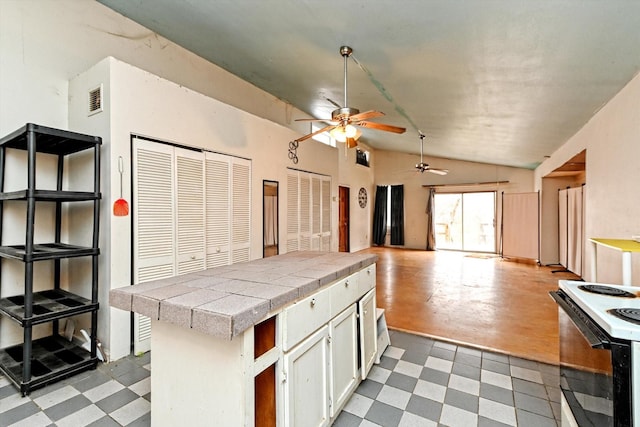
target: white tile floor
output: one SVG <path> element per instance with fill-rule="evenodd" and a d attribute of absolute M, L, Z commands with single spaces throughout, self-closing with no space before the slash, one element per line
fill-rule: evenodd
<path fill-rule="evenodd" d="M 391 331 L 391 345 L 386 351 L 379 365 L 374 366 L 368 378 L 361 384 L 334 423 L 335 427 L 368 426 L 398 427 L 421 426 L 486 426 L 557 427 L 559 414 L 558 368 L 526 360 L 454 345 L 400 332 Z M 133 356 L 114 363 L 100 365 L 96 370 L 83 373 L 33 392 L 29 397 L 22 397 L 15 387 L 4 377 L 0 376 L 0 427 L 17 426 L 35 427 L 40 426 L 150 426 L 150 354 L 138 358 Z"/>

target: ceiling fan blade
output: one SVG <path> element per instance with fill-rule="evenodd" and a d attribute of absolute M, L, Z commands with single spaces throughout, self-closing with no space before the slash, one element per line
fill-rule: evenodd
<path fill-rule="evenodd" d="M 429 168 L 425 171 L 435 174 L 440 175 L 446 175 L 449 171 L 446 169 L 439 169 Z"/>
<path fill-rule="evenodd" d="M 356 138 L 347 138 L 346 142 L 345 143 L 347 148 L 353 148 L 357 146 L 358 144 Z"/>
<path fill-rule="evenodd" d="M 295 141 L 300 142 L 301 142 L 321 133 L 330 131 L 336 127 L 336 125 L 329 125 L 319 130 L 296 139 Z"/>
<path fill-rule="evenodd" d="M 379 130 L 396 133 L 400 134 L 405 132 L 406 128 L 399 127 L 391 125 L 366 121 L 362 121 L 356 124 L 362 127 Z"/>
<path fill-rule="evenodd" d="M 372 110 L 368 111 L 367 111 L 350 116 L 349 118 L 352 123 L 373 118 L 384 116 L 384 113 L 379 111 Z"/>

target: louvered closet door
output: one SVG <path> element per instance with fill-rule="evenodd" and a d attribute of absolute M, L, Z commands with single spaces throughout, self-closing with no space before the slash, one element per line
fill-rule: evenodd
<path fill-rule="evenodd" d="M 287 252 L 297 251 L 299 248 L 299 186 L 298 171 L 288 171 L 287 178 L 287 237 L 286 248 Z"/>
<path fill-rule="evenodd" d="M 299 219 L 300 223 L 299 234 L 299 241 L 300 243 L 299 250 L 306 251 L 311 250 L 311 229 L 312 225 L 311 206 L 312 208 L 311 199 L 311 178 L 309 174 L 301 173 L 299 175 Z"/>
<path fill-rule="evenodd" d="M 206 188 L 206 262 L 207 268 L 227 265 L 231 263 L 230 236 L 230 226 L 231 208 L 229 191 L 230 185 L 230 162 L 228 156 L 205 152 Z"/>
<path fill-rule="evenodd" d="M 202 152 L 175 148 L 176 182 L 175 186 L 177 201 L 176 211 L 177 251 L 176 258 L 178 275 L 205 269 L 205 219 L 204 196 L 205 192 L 204 183 L 204 157 Z"/>
<path fill-rule="evenodd" d="M 323 177 L 321 181 L 321 228 L 320 232 L 321 236 L 321 251 L 331 251 L 331 181 L 329 177 Z"/>
<path fill-rule="evenodd" d="M 134 248 L 134 284 L 162 278 L 172 277 L 176 274 L 175 257 L 176 243 L 175 239 L 174 192 L 174 158 L 173 147 L 134 138 L 133 169 L 133 210 L 134 228 L 133 232 Z M 150 350 L 150 318 L 134 314 L 134 353 L 138 354 Z"/>
<path fill-rule="evenodd" d="M 311 241 L 311 250 L 318 251 L 321 249 L 321 199 L 321 178 L 318 176 L 310 176 L 311 182 L 311 233 L 310 237 Z"/>
<path fill-rule="evenodd" d="M 231 240 L 232 246 L 231 251 L 231 263 L 245 262 L 250 260 L 250 238 L 251 216 L 251 174 L 250 161 L 237 158 L 231 159 L 232 169 L 232 217 Z"/>
<path fill-rule="evenodd" d="M 322 175 L 290 170 L 287 175 L 287 252 L 298 250 L 316 250 L 331 251 L 331 178 Z"/>

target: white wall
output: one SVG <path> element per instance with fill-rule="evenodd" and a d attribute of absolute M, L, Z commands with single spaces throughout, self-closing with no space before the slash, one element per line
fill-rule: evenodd
<path fill-rule="evenodd" d="M 632 235 L 640 234 L 640 205 L 638 201 L 640 176 L 640 74 L 636 76 L 613 98 L 578 132 L 571 138 L 535 171 L 536 187 L 542 187 L 542 178 L 586 148 L 586 198 L 585 202 L 586 220 L 585 228 L 586 238 L 609 238 L 630 239 Z M 598 281 L 608 283 L 621 283 L 621 253 L 611 250 L 601 248 L 598 252 Z M 592 247 L 588 242 L 585 249 L 585 280 L 594 280 L 590 273 Z M 640 285 L 640 254 L 634 254 L 633 259 L 633 285 Z M 543 239 L 547 234 L 557 232 L 551 229 L 543 229 Z"/>
<path fill-rule="evenodd" d="M 449 173 L 444 176 L 428 173 L 417 173 L 414 167 L 420 160 L 420 156 L 410 154 L 387 151 L 375 151 L 375 185 L 404 185 L 405 213 L 405 248 L 426 249 L 426 217 L 425 213 L 428 191 L 423 185 L 445 185 L 449 186 L 436 191 L 497 191 L 498 208 L 496 230 L 500 229 L 501 192 L 516 193 L 533 191 L 533 171 L 523 169 L 446 159 L 426 157 L 424 161 L 434 168 L 448 169 Z M 506 184 L 474 186 L 453 185 L 477 183 L 493 182 L 510 181 Z M 372 199 L 375 194 L 375 189 L 372 190 Z M 420 143 L 416 136 L 416 144 Z"/>

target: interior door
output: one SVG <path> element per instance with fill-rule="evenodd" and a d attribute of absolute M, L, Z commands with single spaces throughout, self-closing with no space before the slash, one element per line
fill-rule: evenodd
<path fill-rule="evenodd" d="M 350 189 L 347 187 L 339 186 L 339 252 L 350 252 L 349 232 L 350 228 L 349 220 L 350 214 L 349 208 L 350 198 Z"/>
<path fill-rule="evenodd" d="M 276 181 L 263 180 L 263 257 L 278 255 L 279 251 L 279 224 L 278 203 L 279 205 L 278 189 L 279 183 Z"/>

